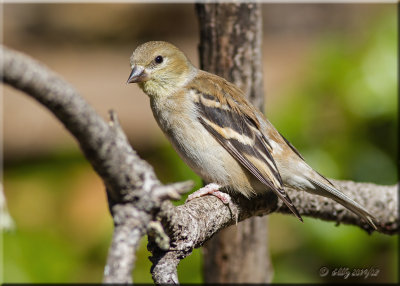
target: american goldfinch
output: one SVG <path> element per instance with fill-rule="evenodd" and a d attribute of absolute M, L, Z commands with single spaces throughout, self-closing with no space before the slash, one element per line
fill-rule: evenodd
<path fill-rule="evenodd" d="M 207 194 L 214 194 L 226 203 L 230 196 L 218 190 L 222 188 L 229 191 L 238 192 L 250 199 L 254 195 L 272 190 L 301 221 L 301 216 L 283 188 L 285 186 L 301 191 L 305 191 L 333 199 L 358 215 L 376 229 L 374 217 L 360 205 L 341 192 L 327 179 L 311 168 L 300 154 L 246 98 L 243 92 L 235 85 L 218 76 L 198 69 L 188 59 L 183 52 L 170 43 L 159 41 L 151 41 L 138 46 L 130 58 L 131 70 L 127 83 L 137 83 L 150 98 L 151 109 L 158 124 L 182 159 L 206 182 L 211 183 L 189 197 L 191 199 Z"/>

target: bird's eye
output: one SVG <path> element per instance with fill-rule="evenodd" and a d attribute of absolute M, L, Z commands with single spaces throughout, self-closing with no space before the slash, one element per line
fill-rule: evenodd
<path fill-rule="evenodd" d="M 163 62 L 163 57 L 159 55 L 159 56 L 156 57 L 155 60 L 156 63 L 159 64 Z"/>

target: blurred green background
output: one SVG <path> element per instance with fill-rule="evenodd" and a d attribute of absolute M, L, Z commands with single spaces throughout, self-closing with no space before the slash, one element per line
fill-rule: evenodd
<path fill-rule="evenodd" d="M 266 94 L 266 112 L 270 120 L 299 150 L 313 167 L 328 177 L 381 184 L 395 184 L 397 180 L 397 52 L 397 10 L 394 4 L 263 4 L 263 31 L 264 79 Z M 112 222 L 108 212 L 104 188 L 100 180 L 82 156 L 75 142 L 49 112 L 24 95 L 4 86 L 4 168 L 3 183 L 10 213 L 15 223 L 15 229 L 3 233 L 3 273 L 0 282 L 100 282 L 112 231 Z M 42 61 L 72 83 L 91 104 L 106 118 L 108 109 L 115 109 L 133 146 L 141 156 L 153 165 L 162 182 L 173 182 L 193 179 L 199 188 L 202 182 L 178 157 L 156 126 L 145 95 L 135 86 L 125 84 L 129 71 L 129 56 L 137 45 L 148 40 L 168 40 L 182 48 L 197 66 L 198 25 L 192 4 L 3 4 L 3 24 L 4 44 L 24 52 Z M 278 283 L 349 282 L 398 282 L 398 238 L 375 233 L 369 235 L 355 227 L 308 219 L 301 225 L 295 218 L 273 213 L 269 218 L 269 243 L 275 275 L 273 281 Z M 202 250 L 195 250 L 193 254 L 181 262 L 178 268 L 180 283 L 201 282 Z M 373 268 L 379 270 L 377 277 L 350 279 L 319 276 L 319 269 L 324 266 L 333 269 L 343 267 L 351 269 Z M 143 238 L 134 272 L 134 282 L 151 282 L 149 255 Z"/>

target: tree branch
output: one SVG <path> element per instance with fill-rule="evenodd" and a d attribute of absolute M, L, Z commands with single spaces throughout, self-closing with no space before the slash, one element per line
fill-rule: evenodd
<path fill-rule="evenodd" d="M 378 227 L 380 232 L 390 235 L 396 234 L 400 232 L 398 210 L 398 198 L 397 194 L 398 188 L 398 184 L 391 186 L 386 186 L 369 183 L 359 183 L 351 181 L 342 181 L 330 179 L 341 191 L 362 205 L 372 214 L 376 217 L 379 223 Z M 299 208 L 302 215 L 308 216 L 328 221 L 335 221 L 338 225 L 341 223 L 354 225 L 362 228 L 369 232 L 372 232 L 372 228 L 358 217 L 357 215 L 350 211 L 340 204 L 336 203 L 328 198 L 317 196 L 304 192 L 300 192 L 287 190 L 294 204 Z M 290 213 L 290 210 L 279 201 L 280 206 L 277 212 L 286 213 Z"/>
<path fill-rule="evenodd" d="M 154 264 L 152 274 L 156 283 L 171 283 L 157 278 L 167 274 L 164 269 L 157 264 L 170 265 L 178 265 L 177 259 L 182 259 L 191 254 L 192 250 L 201 246 L 221 229 L 253 216 L 260 216 L 275 212 L 291 214 L 290 210 L 271 192 L 266 195 L 248 200 L 239 194 L 232 194 L 233 204 L 226 206 L 218 198 L 211 196 L 207 196 L 196 199 L 178 207 L 174 207 L 168 202 L 163 203 L 159 216 L 171 240 L 171 248 L 167 251 L 153 251 L 152 261 Z M 390 186 L 384 186 L 367 183 L 357 183 L 350 181 L 342 181 L 332 180 L 343 192 L 363 205 L 375 215 L 379 223 L 380 232 L 390 235 L 398 234 L 400 230 L 400 222 L 398 214 L 398 204 L 397 193 L 398 185 Z M 371 233 L 373 230 L 370 225 L 362 221 L 354 214 L 339 204 L 325 197 L 312 195 L 308 193 L 295 191 L 285 188 L 301 215 L 339 223 L 355 225 Z"/>
<path fill-rule="evenodd" d="M 231 194 L 233 201 L 232 205 L 226 206 L 218 198 L 211 196 L 207 196 L 196 199 L 178 207 L 174 207 L 169 203 L 163 203 L 159 215 L 164 226 L 171 239 L 171 250 L 185 251 L 191 247 L 200 247 L 204 242 L 221 229 L 253 216 L 261 216 L 274 212 L 291 213 L 285 206 L 271 191 L 266 194 L 249 200 L 238 194 Z M 357 183 L 350 181 L 342 181 L 332 180 L 343 192 L 362 204 L 375 215 L 379 223 L 378 227 L 380 232 L 390 235 L 400 233 L 400 221 L 398 215 L 397 185 L 389 186 L 384 186 L 367 183 Z M 358 226 L 370 233 L 374 230 L 370 225 L 362 221 L 353 213 L 331 199 L 285 188 L 294 203 L 302 215 L 340 223 Z M 182 245 L 181 241 L 190 240 L 186 244 Z"/>

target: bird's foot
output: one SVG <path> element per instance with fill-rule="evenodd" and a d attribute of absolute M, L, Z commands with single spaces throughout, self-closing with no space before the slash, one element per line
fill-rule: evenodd
<path fill-rule="evenodd" d="M 221 200 L 224 204 L 228 205 L 231 201 L 231 197 L 226 193 L 220 191 L 218 190 L 222 187 L 220 185 L 213 183 L 211 183 L 201 188 L 188 196 L 186 202 L 188 202 L 196 198 L 198 198 L 207 195 L 211 195 L 215 196 Z"/>

